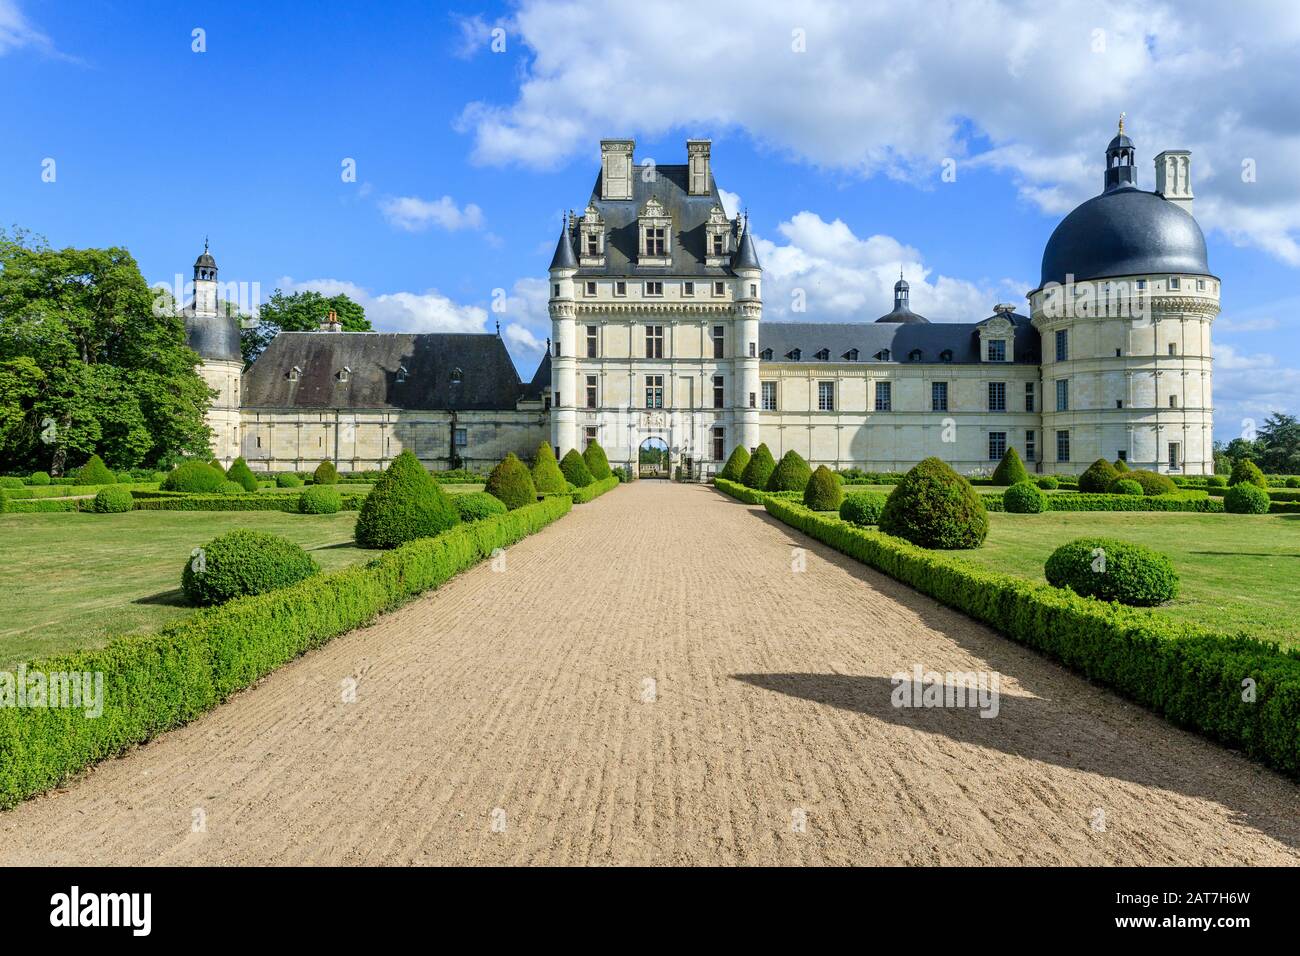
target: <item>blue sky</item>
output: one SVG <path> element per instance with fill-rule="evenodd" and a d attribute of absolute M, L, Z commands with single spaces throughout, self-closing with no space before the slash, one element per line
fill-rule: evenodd
<path fill-rule="evenodd" d="M 976 320 L 1035 286 L 1043 244 L 1065 211 L 1100 188 L 1102 152 L 1122 109 L 1139 149 L 1141 185 L 1153 187 L 1152 158 L 1161 148 L 1192 148 L 1196 212 L 1207 234 L 1212 269 L 1223 278 L 1223 314 L 1216 324 L 1216 434 L 1226 440 L 1275 407 L 1297 412 L 1300 383 L 1295 283 L 1300 265 L 1300 22 L 1284 5 L 1249 4 L 1234 18 L 1206 6 L 1063 4 L 1051 10 L 995 2 L 969 7 L 754 2 L 714 11 L 692 3 L 586 4 L 542 0 L 447 10 L 426 3 L 302 4 L 0 1 L 0 82 L 8 92 L 0 146 L 0 222 L 32 228 L 58 246 L 125 245 L 151 282 L 187 275 L 207 233 L 225 281 L 350 291 L 382 327 L 407 330 L 490 329 L 499 318 L 522 378 L 531 378 L 546 333 L 545 270 L 564 209 L 583 207 L 596 173 L 600 136 L 635 136 L 637 157 L 682 163 L 687 136 L 710 136 L 716 182 L 749 212 L 767 272 L 767 319 L 869 320 L 889 310 L 890 284 L 901 266 L 913 287 L 913 307 L 937 320 Z M 808 314 L 791 315 L 787 304 L 795 287 L 807 292 Z M 345 159 L 356 162 L 356 182 L 341 180 Z M 1238 172 L 1244 158 L 1258 171 L 1249 183 Z M 957 170 L 956 182 L 941 181 L 945 159 Z M 193 30 L 203 29 L 206 51 L 195 53 Z M 42 181 L 45 160 L 54 159 L 55 181 Z M 506 49 L 491 49 L 497 27 Z"/>

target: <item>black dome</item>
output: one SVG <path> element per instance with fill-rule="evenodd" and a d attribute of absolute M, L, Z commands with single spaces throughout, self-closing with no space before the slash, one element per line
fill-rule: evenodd
<path fill-rule="evenodd" d="M 208 317 L 198 316 L 188 313 L 185 317 L 187 344 L 205 360 L 214 361 L 243 361 L 239 327 L 235 316 L 218 316 Z"/>
<path fill-rule="evenodd" d="M 1175 204 L 1154 193 L 1123 186 L 1103 193 L 1079 205 L 1059 224 L 1048 241 L 1042 259 L 1040 287 L 1052 282 L 1065 283 L 1067 274 L 1073 274 L 1075 281 L 1150 273 L 1176 273 L 1210 275 L 1204 237 L 1193 216 Z"/>

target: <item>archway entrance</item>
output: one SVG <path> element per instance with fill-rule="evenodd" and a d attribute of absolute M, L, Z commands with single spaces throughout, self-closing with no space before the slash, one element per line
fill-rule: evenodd
<path fill-rule="evenodd" d="M 669 449 L 666 441 L 662 438 L 652 436 L 643 440 L 638 449 L 638 477 L 643 478 L 661 478 L 666 479 L 670 477 L 670 466 Z"/>

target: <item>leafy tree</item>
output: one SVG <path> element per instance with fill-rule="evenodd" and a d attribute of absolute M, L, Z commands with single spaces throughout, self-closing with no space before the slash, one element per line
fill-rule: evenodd
<path fill-rule="evenodd" d="M 267 302 L 259 308 L 257 325 L 241 329 L 241 347 L 246 363 L 251 364 L 280 331 L 315 331 L 333 309 L 344 332 L 373 331 L 362 306 L 343 293 L 332 296 L 326 296 L 314 290 L 305 290 L 288 294 L 277 288 Z"/>
<path fill-rule="evenodd" d="M 1279 413 L 1270 414 L 1259 433 L 1259 443 L 1264 446 L 1257 463 L 1265 473 L 1293 475 L 1300 474 L 1300 421 L 1295 416 Z"/>

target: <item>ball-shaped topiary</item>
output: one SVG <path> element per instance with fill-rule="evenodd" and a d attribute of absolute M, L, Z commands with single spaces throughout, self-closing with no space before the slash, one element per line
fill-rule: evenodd
<path fill-rule="evenodd" d="M 1147 547 L 1107 538 L 1082 538 L 1067 543 L 1056 549 L 1045 563 L 1045 578 L 1054 587 L 1067 587 L 1079 594 L 1135 606 L 1154 606 L 1173 599 L 1178 593 L 1178 578 L 1168 557 Z"/>
<path fill-rule="evenodd" d="M 838 512 L 844 499 L 842 484 L 838 476 L 823 464 L 813 472 L 804 489 L 803 505 L 815 511 L 828 512 Z"/>
<path fill-rule="evenodd" d="M 379 549 L 394 548 L 418 538 L 435 536 L 459 523 L 459 515 L 445 493 L 410 450 L 398 455 L 377 481 L 361 507 L 355 527 L 355 539 L 361 547 Z"/>
<path fill-rule="evenodd" d="M 1267 491 L 1268 483 L 1262 472 L 1256 464 L 1248 459 L 1241 459 L 1234 463 L 1228 485 L 1233 486 L 1243 483 L 1249 483 Z"/>
<path fill-rule="evenodd" d="M 1131 470 L 1124 459 L 1118 458 L 1111 463 L 1117 473 L 1123 473 Z"/>
<path fill-rule="evenodd" d="M 592 440 L 583 451 L 583 459 L 592 477 L 597 481 L 601 481 L 610 477 L 612 473 L 605 452 L 598 442 Z"/>
<path fill-rule="evenodd" d="M 463 522 L 471 522 L 507 513 L 509 510 L 501 500 L 494 496 L 485 492 L 470 492 L 451 495 L 451 499 Z"/>
<path fill-rule="evenodd" d="M 1177 493 L 1177 487 L 1168 476 L 1145 470 L 1138 469 L 1127 472 L 1124 476 L 1139 483 L 1145 495 L 1152 496 Z"/>
<path fill-rule="evenodd" d="M 764 444 L 760 444 L 756 449 L 742 472 L 742 483 L 747 487 L 760 491 L 765 490 L 768 481 L 776 465 L 775 461 L 768 447 Z"/>
<path fill-rule="evenodd" d="M 1135 496 L 1141 496 L 1145 494 L 1143 487 L 1139 482 L 1131 478 L 1120 476 L 1113 481 L 1107 490 L 1109 494 Z"/>
<path fill-rule="evenodd" d="M 857 525 L 864 526 L 877 525 L 887 499 L 885 494 L 873 492 L 850 493 L 844 497 L 839 510 L 839 515 L 842 520 Z"/>
<path fill-rule="evenodd" d="M 777 464 L 769 477 L 764 490 L 771 492 L 788 491 L 804 491 L 812 475 L 811 467 L 795 450 L 789 450 Z"/>
<path fill-rule="evenodd" d="M 77 484 L 84 485 L 99 485 L 116 483 L 116 477 L 106 466 L 100 457 L 96 454 L 91 456 L 89 460 L 76 471 L 75 476 Z"/>
<path fill-rule="evenodd" d="M 1053 475 L 1044 475 L 1038 477 L 1036 480 L 1039 487 L 1045 490 L 1054 490 L 1060 487 L 1059 479 Z"/>
<path fill-rule="evenodd" d="M 1029 475 L 1014 447 L 1008 447 L 1002 457 L 991 478 L 991 483 L 995 485 L 1006 485 L 1011 486 L 1029 479 Z"/>
<path fill-rule="evenodd" d="M 339 479 L 338 473 L 333 462 L 329 460 L 325 460 L 318 465 L 313 473 L 313 483 L 318 485 L 337 484 Z"/>
<path fill-rule="evenodd" d="M 1226 476 L 1214 474 L 1206 477 L 1206 488 L 1223 488 L 1227 486 L 1227 480 Z"/>
<path fill-rule="evenodd" d="M 988 529 L 987 509 L 970 483 L 939 458 L 929 457 L 908 471 L 890 494 L 880 516 L 879 527 L 884 532 L 901 537 L 922 547 L 948 549 L 974 548 L 982 545 Z"/>
<path fill-rule="evenodd" d="M 335 487 L 327 485 L 312 485 L 304 488 L 298 495 L 297 506 L 298 512 L 304 514 L 335 514 L 341 510 L 342 498 L 340 491 Z"/>
<path fill-rule="evenodd" d="M 168 474 L 161 484 L 161 490 L 201 494 L 212 494 L 221 493 L 226 480 L 224 473 L 204 462 L 190 461 L 182 464 Z"/>
<path fill-rule="evenodd" d="M 245 529 L 237 529 L 212 540 L 187 559 L 182 575 L 182 588 L 187 598 L 195 605 L 218 604 L 238 597 L 263 593 L 299 582 L 317 573 L 319 569 L 315 561 L 298 544 L 269 533 Z"/>
<path fill-rule="evenodd" d="M 1047 509 L 1047 497 L 1034 481 L 1026 479 L 1011 486 L 1003 494 L 1003 504 L 1006 512 L 1021 514 L 1038 514 Z"/>
<path fill-rule="evenodd" d="M 245 488 L 239 482 L 230 480 L 225 480 L 220 489 L 220 494 L 231 495 L 242 495 L 246 493 Z"/>
<path fill-rule="evenodd" d="M 277 487 L 282 488 L 298 488 L 303 486 L 303 481 L 296 473 L 290 472 L 283 472 L 277 474 L 275 478 Z"/>
<path fill-rule="evenodd" d="M 484 491 L 498 498 L 510 511 L 537 501 L 537 490 L 528 469 L 512 454 L 508 454 L 504 460 L 494 467 L 488 477 Z"/>
<path fill-rule="evenodd" d="M 560 470 L 567 481 L 579 488 L 592 484 L 594 479 L 581 454 L 575 449 L 570 449 L 564 456 L 560 463 Z"/>
<path fill-rule="evenodd" d="M 111 485 L 100 489 L 93 500 L 93 510 L 97 513 L 122 513 L 131 511 L 134 506 L 134 499 L 129 489 L 120 485 Z"/>
<path fill-rule="evenodd" d="M 1118 473 L 1110 461 L 1100 458 L 1095 461 L 1078 477 L 1078 489 L 1080 493 L 1089 493 L 1098 494 L 1105 493 L 1111 484 L 1118 477 Z"/>
<path fill-rule="evenodd" d="M 741 483 L 745 467 L 749 464 L 750 455 L 747 449 L 742 445 L 736 445 L 723 467 L 717 474 L 716 478 Z"/>
<path fill-rule="evenodd" d="M 258 481 L 247 464 L 243 457 L 239 457 L 231 464 L 226 476 L 230 481 L 238 482 L 246 492 L 256 492 L 258 488 Z"/>
<path fill-rule="evenodd" d="M 1236 514 L 1267 514 L 1270 508 L 1270 497 L 1267 492 L 1248 482 L 1243 482 L 1227 488 L 1223 501 L 1225 511 Z"/>
<path fill-rule="evenodd" d="M 31 486 L 48 486 L 51 482 L 51 477 L 46 471 L 35 471 L 27 478 L 27 484 Z"/>
<path fill-rule="evenodd" d="M 550 443 L 543 441 L 538 447 L 531 470 L 531 475 L 536 492 L 541 494 L 562 493 L 567 491 L 566 479 L 560 468 Z"/>
<path fill-rule="evenodd" d="M 1300 477 L 1296 476 L 1291 476 L 1286 479 L 1285 484 L 1286 488 L 1300 488 Z"/>

